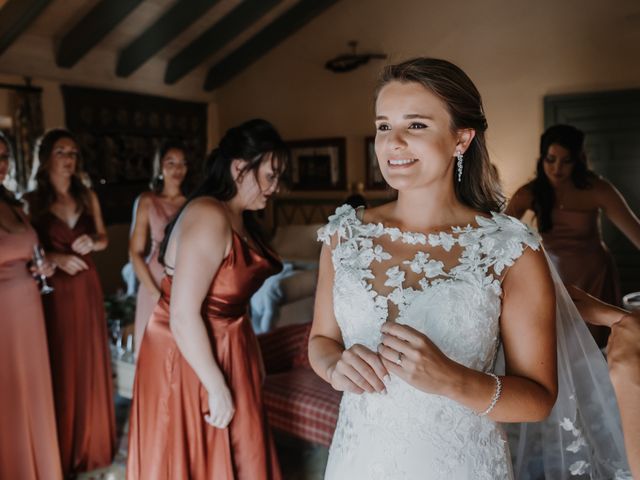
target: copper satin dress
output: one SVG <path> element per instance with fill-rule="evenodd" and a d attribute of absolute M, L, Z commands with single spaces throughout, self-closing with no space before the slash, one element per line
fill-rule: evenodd
<path fill-rule="evenodd" d="M 541 234 L 544 246 L 559 274 L 565 284 L 575 285 L 592 295 L 610 304 L 617 305 L 621 304 L 621 295 L 618 275 L 613 258 L 603 240 L 600 225 L 599 210 L 586 211 L 568 210 L 556 208 L 552 212 L 552 218 L 553 226 L 551 230 Z M 595 327 L 588 325 L 600 347 L 606 344 L 607 329 L 603 327 Z"/>
<path fill-rule="evenodd" d="M 26 231 L 11 234 L 0 227 L 0 434 L 0 479 L 45 480 L 62 478 L 55 419 L 53 397 L 45 326 L 38 286 L 28 271 L 27 262 L 32 258 L 33 246 L 38 242 L 35 232 L 24 218 Z"/>
<path fill-rule="evenodd" d="M 164 232 L 166 225 L 170 222 L 177 212 L 179 208 L 155 194 L 150 195 L 151 201 L 151 205 L 148 213 L 151 247 L 146 260 L 149 270 L 155 282 L 159 285 L 163 275 L 163 267 L 158 261 L 159 248 L 164 236 Z M 140 283 L 137 294 L 134 332 L 135 352 L 138 353 L 145 327 L 155 306 L 156 302 L 144 284 Z"/>
<path fill-rule="evenodd" d="M 89 265 L 89 269 L 72 276 L 58 268 L 49 281 L 55 292 L 43 297 L 43 301 L 51 365 L 58 435 L 64 475 L 96 469 L 110 464 L 115 452 L 115 424 L 112 377 L 102 290 L 95 266 L 89 254 L 81 258 Z M 72 254 L 71 245 L 76 238 L 83 234 L 92 234 L 96 231 L 93 217 L 83 211 L 73 228 L 52 213 L 48 211 L 33 223 L 46 250 Z"/>
<path fill-rule="evenodd" d="M 248 313 L 250 298 L 267 277 L 281 270 L 281 265 L 273 256 L 257 252 L 235 233 L 232 237 L 232 247 L 216 273 L 202 307 L 202 313 L 216 360 L 225 377 L 234 399 L 236 412 L 228 428 L 217 429 L 204 422 L 204 416 L 208 411 L 208 395 L 195 373 L 182 356 L 172 336 L 169 325 L 169 308 L 172 276 L 165 276 L 161 282 L 162 295 L 152 314 L 144 335 L 138 359 L 130 421 L 127 480 L 207 479 L 224 480 L 244 480 L 281 479 L 280 471 L 263 404 L 259 351 Z"/>

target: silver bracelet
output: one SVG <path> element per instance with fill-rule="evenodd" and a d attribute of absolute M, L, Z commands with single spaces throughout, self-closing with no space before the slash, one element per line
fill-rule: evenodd
<path fill-rule="evenodd" d="M 493 396 L 489 405 L 486 410 L 478 414 L 480 417 L 488 415 L 492 411 L 496 405 L 501 395 L 502 391 L 502 382 L 500 378 L 496 374 L 489 372 L 485 373 L 490 376 L 495 380 L 496 384 L 496 388 Z"/>

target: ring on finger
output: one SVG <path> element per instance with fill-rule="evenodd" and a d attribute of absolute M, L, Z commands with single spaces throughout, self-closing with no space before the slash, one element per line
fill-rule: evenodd
<path fill-rule="evenodd" d="M 398 352 L 397 364 L 400 365 L 402 364 L 403 353 L 402 352 Z"/>

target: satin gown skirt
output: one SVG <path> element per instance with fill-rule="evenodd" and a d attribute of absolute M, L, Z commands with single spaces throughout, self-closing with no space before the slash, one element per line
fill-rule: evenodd
<path fill-rule="evenodd" d="M 89 269 L 70 276 L 60 269 L 48 280 L 55 292 L 42 297 L 45 316 L 51 367 L 59 445 L 61 454 L 63 473 L 69 475 L 110 465 L 115 452 L 115 423 L 112 376 L 102 289 L 94 264 L 90 256 L 83 256 L 83 260 L 88 264 Z M 72 254 L 71 245 L 81 234 L 95 234 L 94 218 L 83 211 L 73 228 L 49 212 L 33 222 L 45 250 Z"/>
<path fill-rule="evenodd" d="M 166 479 L 203 479 L 228 480 L 280 479 L 280 474 L 274 446 L 266 423 L 262 400 L 259 351 L 249 319 L 245 314 L 234 318 L 208 318 L 213 331 L 212 341 L 217 362 L 223 372 L 234 399 L 236 411 L 230 426 L 225 429 L 214 428 L 204 421 L 204 416 L 208 411 L 208 395 L 195 373 L 180 353 L 170 331 L 167 298 L 170 282 L 167 277 L 163 281 L 163 297 L 155 309 L 147 326 L 138 359 L 133 403 L 131 412 L 127 480 Z"/>
<path fill-rule="evenodd" d="M 269 430 L 263 405 L 260 352 L 248 315 L 249 299 L 266 278 L 282 268 L 280 263 L 265 247 L 258 251 L 252 248 L 234 233 L 232 248 L 215 275 L 201 309 L 202 317 L 216 361 L 222 372 L 234 399 L 235 413 L 230 425 L 222 430 L 205 423 L 204 416 L 208 411 L 208 393 L 179 351 L 169 327 L 169 309 L 172 277 L 167 276 L 161 281 L 162 295 L 146 328 L 138 358 L 130 422 L 127 476 L 128 480 L 166 479 L 265 480 L 281 478 L 274 446 Z"/>
<path fill-rule="evenodd" d="M 43 298 L 49 343 L 60 449 L 65 474 L 86 471 L 109 465 L 115 453 L 115 423 L 112 376 L 102 293 L 97 273 L 94 268 L 71 276 L 59 271 L 48 281 L 56 290 Z"/>
<path fill-rule="evenodd" d="M 30 230 L 20 234 L 8 234 L 0 231 L 0 479 L 33 480 L 60 480 L 62 476 L 56 428 L 50 369 L 45 327 L 40 297 L 36 283 L 28 272 L 26 262 L 31 254 L 31 248 L 37 241 L 34 231 Z"/>

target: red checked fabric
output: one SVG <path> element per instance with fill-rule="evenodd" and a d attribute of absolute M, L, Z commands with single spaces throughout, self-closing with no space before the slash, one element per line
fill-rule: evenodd
<path fill-rule="evenodd" d="M 294 360 L 299 358 L 302 353 L 306 356 L 308 339 L 311 323 L 305 323 L 286 326 L 265 334 L 259 335 L 258 338 L 266 370 L 268 375 L 290 370 L 294 365 Z"/>
<path fill-rule="evenodd" d="M 311 370 L 303 368 L 298 368 L 289 372 L 267 376 L 263 392 L 270 425 L 274 428 L 313 443 L 329 446 L 336 426 L 341 393 L 334 390 Z"/>
<path fill-rule="evenodd" d="M 329 446 L 336 426 L 341 393 L 334 390 L 311 370 L 308 362 L 307 347 L 311 323 L 284 327 L 258 337 L 263 355 L 267 374 L 263 389 L 264 400 L 270 424 L 273 428 L 312 443 Z"/>

